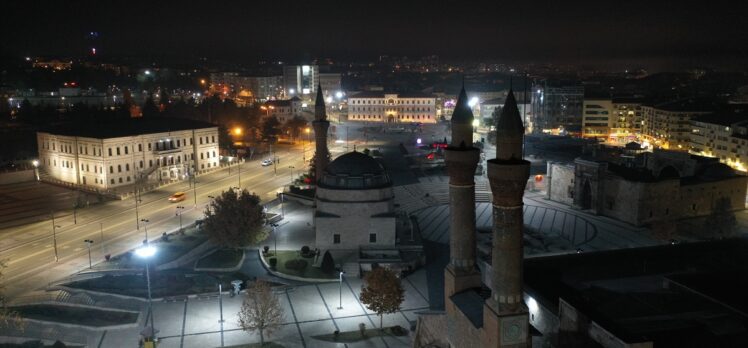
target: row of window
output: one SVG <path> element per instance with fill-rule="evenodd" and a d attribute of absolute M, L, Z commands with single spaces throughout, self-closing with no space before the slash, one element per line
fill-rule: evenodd
<path fill-rule="evenodd" d="M 377 107 L 371 108 L 373 107 L 354 107 L 350 110 L 356 112 L 368 111 L 391 112 L 389 111 L 396 112 L 428 112 L 432 111 L 432 107 L 399 107 L 393 108 Z"/>
<path fill-rule="evenodd" d="M 431 115 L 398 115 L 396 119 L 432 119 Z M 363 120 L 364 119 L 375 119 L 380 120 L 382 119 L 382 115 L 353 115 L 352 114 L 351 119 Z"/>
<path fill-rule="evenodd" d="M 411 99 L 393 101 L 393 99 L 389 99 L 386 104 L 384 99 L 378 99 L 374 100 L 370 99 L 365 100 L 357 99 L 351 99 L 351 104 L 362 105 L 377 105 L 392 104 L 396 104 L 400 105 L 405 104 L 434 105 L 433 100 L 425 101 L 427 100 L 409 100 Z"/>
<path fill-rule="evenodd" d="M 170 139 L 166 141 L 160 141 L 153 143 L 148 142 L 147 147 L 148 151 L 151 151 L 155 147 L 157 151 L 176 149 L 184 146 L 188 146 L 188 139 L 184 138 L 182 139 Z M 126 145 L 123 147 L 109 147 L 107 152 L 109 157 L 116 155 L 119 156 L 123 154 L 126 155 L 130 154 L 130 146 Z M 200 144 L 207 144 L 216 143 L 216 135 L 210 136 L 202 136 L 198 138 Z M 72 154 L 73 147 L 71 145 L 62 143 L 64 144 L 60 144 L 60 152 Z M 51 150 L 56 151 L 57 146 L 55 142 L 44 141 L 43 148 L 49 150 L 51 144 Z M 89 155 L 89 145 L 79 145 L 78 154 Z M 91 153 L 94 156 L 101 156 L 101 148 L 93 147 Z M 138 152 L 143 152 L 143 144 L 137 144 Z M 193 146 L 193 139 L 189 137 L 189 146 Z M 135 145 L 132 146 L 134 152 Z"/>

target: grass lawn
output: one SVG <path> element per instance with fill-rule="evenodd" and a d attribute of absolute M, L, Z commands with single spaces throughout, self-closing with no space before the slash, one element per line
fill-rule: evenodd
<path fill-rule="evenodd" d="M 301 257 L 299 251 L 291 250 L 279 250 L 275 256 L 272 251 L 269 251 L 267 255 L 262 256 L 268 264 L 270 264 L 269 259 L 274 257 L 278 259 L 276 266 L 273 270 L 285 274 L 307 278 L 328 279 L 337 279 L 337 274 L 334 270 L 332 273 L 325 273 L 320 268 L 312 266 L 315 257 L 307 258 Z M 307 262 L 307 266 L 300 270 L 298 269 L 290 269 L 286 267 L 287 262 L 293 260 L 302 260 Z"/>
<path fill-rule="evenodd" d="M 244 251 L 240 249 L 219 249 L 200 259 L 195 266 L 197 268 L 231 268 L 237 266 L 239 262 L 243 257 Z"/>
<path fill-rule="evenodd" d="M 76 324 L 97 327 L 135 323 L 138 318 L 138 313 L 113 311 L 67 306 L 43 305 L 33 305 L 13 307 L 14 311 L 24 318 L 71 324 Z"/>
<path fill-rule="evenodd" d="M 383 330 L 373 328 L 367 329 L 364 336 L 362 336 L 359 330 L 341 332 L 337 335 L 331 334 L 312 336 L 314 338 L 322 341 L 346 343 L 352 343 L 366 340 L 370 338 L 384 336 L 406 336 L 408 332 L 401 328 L 399 332 L 392 329 L 395 327 L 387 327 Z"/>
<path fill-rule="evenodd" d="M 285 346 L 279 344 L 274 342 L 265 342 L 263 346 L 258 342 L 259 343 L 254 343 L 248 344 L 229 346 L 225 346 L 225 348 L 284 348 Z"/>
<path fill-rule="evenodd" d="M 195 227 L 185 228 L 183 234 L 176 233 L 169 235 L 167 239 L 162 239 L 151 241 L 151 245 L 155 246 L 158 250 L 157 254 L 153 257 L 151 265 L 158 265 L 170 262 L 185 254 L 207 240 L 207 235 Z M 94 269 L 100 270 L 115 269 L 123 269 L 144 267 L 144 260 L 136 256 L 131 252 L 126 252 L 119 255 L 113 255 L 109 262 L 102 262 L 94 266 Z"/>
<path fill-rule="evenodd" d="M 218 287 L 216 277 L 220 279 L 223 289 L 231 288 L 230 282 L 237 279 L 246 280 L 251 277 L 239 272 L 227 273 L 214 273 L 186 272 L 178 270 L 151 272 L 151 285 L 152 297 L 156 298 L 195 294 L 216 292 Z M 147 282 L 144 274 L 137 274 L 133 275 L 106 275 L 102 277 L 68 283 L 66 286 L 88 290 L 138 297 L 147 299 Z"/>

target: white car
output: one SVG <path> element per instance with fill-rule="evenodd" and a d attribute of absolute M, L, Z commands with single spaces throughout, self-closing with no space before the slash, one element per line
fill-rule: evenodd
<path fill-rule="evenodd" d="M 261 164 L 263 167 L 272 165 L 273 163 L 271 159 L 266 159 L 262 161 Z"/>

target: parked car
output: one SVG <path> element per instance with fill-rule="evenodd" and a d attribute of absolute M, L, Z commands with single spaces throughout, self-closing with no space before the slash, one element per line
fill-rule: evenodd
<path fill-rule="evenodd" d="M 183 192 L 177 192 L 169 197 L 168 200 L 173 203 L 183 201 L 186 199 L 186 194 Z"/>

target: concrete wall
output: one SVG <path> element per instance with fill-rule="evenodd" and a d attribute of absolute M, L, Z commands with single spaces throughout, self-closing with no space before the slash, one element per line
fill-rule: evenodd
<path fill-rule="evenodd" d="M 358 249 L 360 245 L 373 246 L 391 246 L 395 245 L 396 220 L 395 216 L 389 217 L 376 217 L 346 216 L 344 217 L 317 217 L 315 222 L 316 228 L 316 246 L 320 249 Z M 372 233 L 377 234 L 376 243 L 369 243 L 369 235 Z M 340 234 L 340 244 L 334 244 L 333 234 Z"/>
<path fill-rule="evenodd" d="M 7 172 L 0 173 L 0 185 L 4 185 L 31 181 L 35 180 L 35 174 L 33 169 L 28 170 L 21 170 L 17 171 Z"/>

